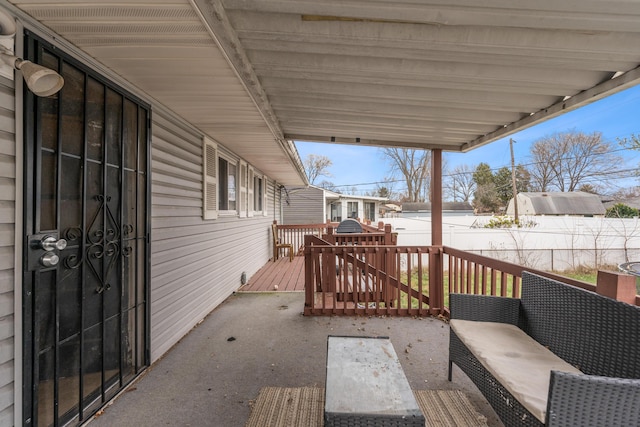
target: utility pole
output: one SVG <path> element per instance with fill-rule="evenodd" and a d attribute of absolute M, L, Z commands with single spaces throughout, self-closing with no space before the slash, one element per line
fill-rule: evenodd
<path fill-rule="evenodd" d="M 517 194 L 516 177 L 515 166 L 513 146 L 514 141 L 511 137 L 510 140 L 511 163 L 512 171 L 512 187 L 514 206 L 514 220 L 517 225 L 519 223 L 518 212 Z"/>

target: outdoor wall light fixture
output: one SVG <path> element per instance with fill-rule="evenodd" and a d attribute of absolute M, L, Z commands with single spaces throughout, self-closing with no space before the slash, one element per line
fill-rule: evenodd
<path fill-rule="evenodd" d="M 64 79 L 55 71 L 27 60 L 14 56 L 12 51 L 3 46 L 0 46 L 0 57 L 4 63 L 20 71 L 29 89 L 36 95 L 42 97 L 50 96 L 58 92 L 64 86 Z"/>
<path fill-rule="evenodd" d="M 13 79 L 13 69 L 21 71 L 23 77 L 29 89 L 36 95 L 42 97 L 50 96 L 58 92 L 64 86 L 64 79 L 55 71 L 27 60 L 25 60 L 14 55 L 14 47 L 16 28 L 16 23 L 14 18 L 9 14 L 0 10 L 0 74 L 10 79 Z"/>

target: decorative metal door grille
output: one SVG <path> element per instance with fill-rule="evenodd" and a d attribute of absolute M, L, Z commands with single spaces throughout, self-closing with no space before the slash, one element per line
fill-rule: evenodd
<path fill-rule="evenodd" d="M 149 213 L 149 134 L 150 112 L 148 106 L 51 47 L 38 38 L 26 33 L 25 57 L 60 72 L 66 83 L 58 94 L 47 98 L 37 98 L 26 90 L 24 95 L 25 115 L 25 244 L 23 288 L 24 356 L 24 426 L 77 425 L 88 419 L 149 364 L 148 338 Z"/>

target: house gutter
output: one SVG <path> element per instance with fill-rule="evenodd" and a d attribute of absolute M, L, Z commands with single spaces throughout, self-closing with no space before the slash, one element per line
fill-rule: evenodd
<path fill-rule="evenodd" d="M 616 73 L 609 79 L 604 81 L 571 97 L 566 97 L 553 104 L 512 123 L 502 126 L 496 130 L 464 144 L 461 147 L 461 152 L 467 152 L 472 149 L 511 135 L 522 130 L 565 113 L 579 108 L 636 85 L 640 82 L 640 66 L 620 74 Z"/>
<path fill-rule="evenodd" d="M 229 20 L 221 0 L 189 0 L 189 2 L 242 85 L 272 134 L 277 143 L 288 157 L 305 185 L 309 183 L 297 150 L 292 140 L 285 137 L 276 115 L 271 106 L 267 96 L 246 54 L 238 37 Z"/>

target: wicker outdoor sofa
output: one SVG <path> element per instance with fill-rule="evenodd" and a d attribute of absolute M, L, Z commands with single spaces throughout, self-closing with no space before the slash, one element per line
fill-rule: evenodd
<path fill-rule="evenodd" d="M 530 273 L 523 273 L 521 299 L 463 294 L 450 295 L 451 323 L 449 358 L 449 378 L 450 382 L 453 362 L 462 369 L 481 391 L 506 426 L 640 426 L 640 308 Z"/>

